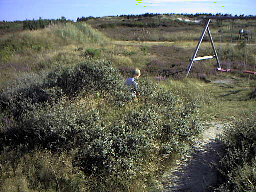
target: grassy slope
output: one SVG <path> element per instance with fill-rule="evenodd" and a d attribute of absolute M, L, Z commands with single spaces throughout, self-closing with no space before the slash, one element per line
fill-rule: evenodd
<path fill-rule="evenodd" d="M 34 31 L 23 31 L 19 33 L 3 35 L 0 44 L 1 47 L 0 52 L 1 74 L 0 83 L 17 78 L 17 74 L 36 72 L 45 70 L 48 71 L 57 67 L 60 65 L 71 65 L 82 60 L 81 51 L 85 49 L 93 47 L 97 49 L 109 40 L 101 34 L 85 24 L 72 24 L 68 23 L 63 26 L 57 25 L 49 27 L 45 29 Z M 82 46 L 82 49 L 78 49 Z"/>

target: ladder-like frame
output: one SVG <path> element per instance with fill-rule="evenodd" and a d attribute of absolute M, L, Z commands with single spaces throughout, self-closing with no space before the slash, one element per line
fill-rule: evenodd
<path fill-rule="evenodd" d="M 190 63 L 187 69 L 187 72 L 186 77 L 188 76 L 191 69 L 194 61 L 204 60 L 209 59 L 216 58 L 217 64 L 218 64 L 218 68 L 217 69 L 221 70 L 221 66 L 217 53 L 216 48 L 215 48 L 211 33 L 209 28 L 209 24 L 211 20 L 212 19 L 208 19 L 208 21 L 207 21 L 201 36 L 199 40 L 198 44 L 194 53 L 192 59 L 190 59 Z M 213 56 L 209 56 L 197 57 L 196 59 L 196 56 L 201 44 L 206 32 L 207 31 L 210 38 L 210 40 L 213 50 L 214 54 Z"/>

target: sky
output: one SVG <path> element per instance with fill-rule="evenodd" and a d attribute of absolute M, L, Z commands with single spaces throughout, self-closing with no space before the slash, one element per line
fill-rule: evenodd
<path fill-rule="evenodd" d="M 133 14 L 156 13 L 186 13 L 190 14 L 201 13 L 210 13 L 214 14 L 219 13 L 237 15 L 252 15 L 256 16 L 256 0 L 99 0 L 95 1 L 91 0 L 0 0 L 0 21 L 17 21 L 36 19 L 42 18 L 43 19 L 58 19 L 63 16 L 68 19 L 76 21 L 77 17 L 86 17 L 91 16 L 95 17 L 112 16 Z"/>

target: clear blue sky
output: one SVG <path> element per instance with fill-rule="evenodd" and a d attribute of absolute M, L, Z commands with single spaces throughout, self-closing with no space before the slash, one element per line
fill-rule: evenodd
<path fill-rule="evenodd" d="M 139 0 L 99 0 L 95 1 L 91 0 L 0 0 L 0 20 L 10 21 L 32 19 L 38 19 L 40 16 L 44 19 L 55 19 L 60 18 L 63 16 L 69 19 L 76 21 L 77 17 L 82 17 L 95 16 L 93 17 L 111 16 L 132 14 L 155 13 L 214 13 L 212 14 L 221 13 L 226 13 L 234 15 L 256 15 L 256 0 L 142 0 L 138 4 Z"/>

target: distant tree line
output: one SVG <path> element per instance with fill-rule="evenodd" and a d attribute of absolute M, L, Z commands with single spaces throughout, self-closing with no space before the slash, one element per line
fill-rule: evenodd
<path fill-rule="evenodd" d="M 52 24 L 63 23 L 72 22 L 71 20 L 67 20 L 65 17 L 61 17 L 61 19 L 42 19 L 41 17 L 37 20 L 27 20 L 23 21 L 23 29 L 26 30 L 26 29 L 33 30 L 42 29 Z"/>
<path fill-rule="evenodd" d="M 126 15 L 117 15 L 118 17 L 122 17 L 127 19 L 142 18 L 148 18 L 160 15 L 165 15 L 169 16 L 173 15 L 180 16 L 185 16 L 191 18 L 207 16 L 219 16 L 230 17 L 234 17 L 234 19 L 238 18 L 249 19 L 256 19 L 256 16 L 252 15 L 245 16 L 244 14 L 238 16 L 238 15 L 233 16 L 230 14 L 226 14 L 218 13 L 214 14 L 210 13 L 200 13 L 192 14 L 184 13 L 179 14 L 173 13 L 162 13 L 164 14 L 156 13 L 147 13 L 143 14 L 135 14 L 137 15 L 132 14 Z M 77 18 L 77 22 L 81 22 L 88 21 L 90 19 L 96 19 L 100 17 L 96 17 L 90 16 L 89 17 L 85 17 Z"/>
<path fill-rule="evenodd" d="M 83 17 L 79 18 L 78 16 L 77 21 L 77 22 L 81 22 L 88 21 L 90 19 L 94 19 L 94 17 L 92 16 L 88 16 L 90 17 Z"/>
<path fill-rule="evenodd" d="M 38 20 L 34 20 L 16 21 L 10 22 L 4 21 L 0 22 L 0 28 L 2 29 L 6 29 L 10 28 L 9 24 L 11 23 L 16 24 L 22 23 L 23 25 L 23 30 L 27 30 L 27 29 L 31 30 L 35 30 L 44 28 L 52 24 L 62 23 L 73 22 L 72 20 L 68 20 L 64 17 L 59 18 L 61 19 L 42 19 L 41 16 Z M 251 19 L 256 19 L 256 16 L 252 15 L 247 15 L 241 14 L 243 15 L 236 15 L 232 16 L 231 14 L 226 14 L 216 13 L 218 14 L 204 13 L 189 14 L 185 13 L 183 14 L 169 13 L 162 13 L 164 14 L 156 13 L 146 13 L 144 14 L 136 15 L 130 14 L 132 15 L 117 15 L 117 17 L 122 17 L 127 19 L 142 18 L 150 18 L 156 16 L 162 15 L 173 16 L 185 16 L 191 18 L 201 17 L 206 16 L 217 16 L 232 17 L 235 19 L 241 18 L 250 20 Z M 101 17 L 92 17 L 94 16 L 84 17 L 84 16 L 80 18 L 78 16 L 77 21 L 78 22 L 83 22 L 87 21 L 91 19 L 97 19 Z M 141 23 L 136 23 L 136 26 L 138 27 L 142 26 L 143 28 L 145 24 L 142 25 Z M 155 24 L 147 24 L 148 27 L 156 27 Z M 134 24 L 121 24 L 123 25 L 127 25 L 130 27 L 134 27 Z M 150 26 L 153 25 L 155 26 Z M 103 28 L 105 27 L 104 25 Z"/>
<path fill-rule="evenodd" d="M 118 17 L 126 17 L 127 19 L 138 18 L 148 18 L 160 15 L 162 14 L 154 13 L 144 13 L 146 14 L 134 15 L 121 15 Z"/>
<path fill-rule="evenodd" d="M 124 17 L 128 19 L 137 18 L 148 17 L 152 17 L 157 15 L 161 15 L 162 14 L 147 13 L 139 15 L 121 15 L 117 17 Z M 88 21 L 90 19 L 96 19 L 101 17 L 96 17 L 90 16 L 88 17 L 83 17 L 79 18 L 78 16 L 77 21 L 78 22 Z"/>

